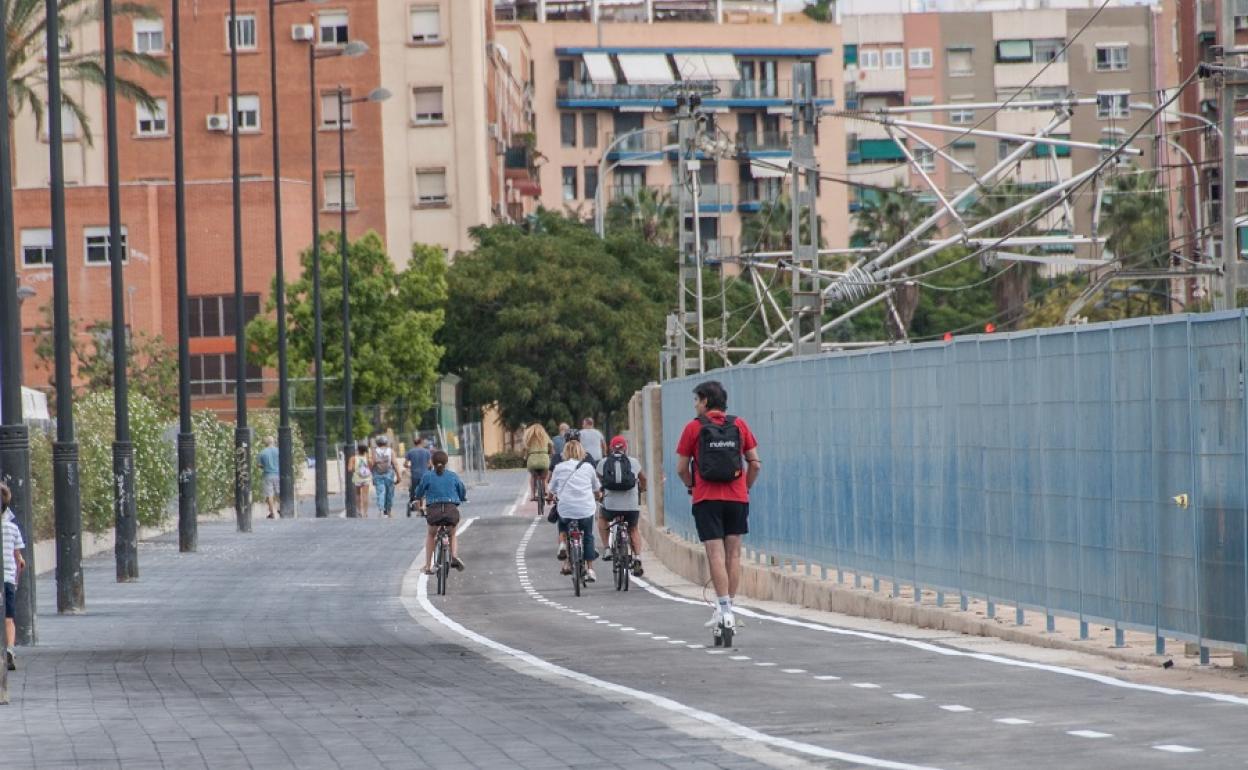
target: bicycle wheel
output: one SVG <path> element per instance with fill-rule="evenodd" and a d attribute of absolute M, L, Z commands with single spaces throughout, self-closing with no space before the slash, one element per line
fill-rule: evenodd
<path fill-rule="evenodd" d="M 446 546 L 440 534 L 435 543 L 435 551 L 434 568 L 436 579 L 436 592 L 438 596 L 445 595 L 446 587 L 446 578 L 449 571 L 443 568 L 447 566 Z"/>
<path fill-rule="evenodd" d="M 446 595 L 449 578 L 450 566 L 449 559 L 445 559 L 440 565 L 438 571 L 439 595 Z"/>
<path fill-rule="evenodd" d="M 580 597 L 583 583 L 583 576 L 584 566 L 580 543 L 578 541 L 572 545 L 570 557 L 572 561 L 572 577 L 574 588 L 574 595 Z"/>
<path fill-rule="evenodd" d="M 612 549 L 612 559 L 616 591 L 627 590 L 627 545 L 626 534 L 613 524 L 615 531 L 613 535 Z"/>
<path fill-rule="evenodd" d="M 545 507 L 546 503 L 545 498 L 545 483 L 543 479 L 538 479 L 535 486 L 537 497 L 537 517 L 542 520 L 545 516 Z"/>
<path fill-rule="evenodd" d="M 620 554 L 619 559 L 621 565 L 622 579 L 624 591 L 628 591 L 631 579 L 632 555 L 631 544 L 626 527 L 622 528 Z"/>
<path fill-rule="evenodd" d="M 734 630 L 730 627 L 721 625 L 720 630 L 720 640 L 724 648 L 731 648 L 733 645 Z"/>

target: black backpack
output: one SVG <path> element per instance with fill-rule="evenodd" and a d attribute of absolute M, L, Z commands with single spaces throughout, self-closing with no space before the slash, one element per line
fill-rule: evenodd
<path fill-rule="evenodd" d="M 699 433 L 697 457 L 697 473 L 704 481 L 719 482 L 730 482 L 735 480 L 742 474 L 742 444 L 741 433 L 734 416 L 726 416 L 722 426 L 703 416 L 698 419 L 701 425 Z"/>
<path fill-rule="evenodd" d="M 632 463 L 626 454 L 612 453 L 603 462 L 602 476 L 604 488 L 611 491 L 627 491 L 637 487 L 637 478 L 632 468 Z"/>

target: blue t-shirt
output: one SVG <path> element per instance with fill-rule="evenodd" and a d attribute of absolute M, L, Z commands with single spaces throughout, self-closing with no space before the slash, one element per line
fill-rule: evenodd
<path fill-rule="evenodd" d="M 412 484 L 418 484 L 430 465 L 432 452 L 428 449 L 423 447 L 414 447 L 406 452 L 406 459 L 409 464 L 411 469 L 410 480 Z"/>
<path fill-rule="evenodd" d="M 428 504 L 445 503 L 459 504 L 466 501 L 466 488 L 456 473 L 448 469 L 444 469 L 441 475 L 432 470 L 425 474 L 418 486 L 415 493 L 416 497 L 425 499 Z"/>
<path fill-rule="evenodd" d="M 280 475 L 279 451 L 277 447 L 270 446 L 262 450 L 258 456 L 258 462 L 264 476 L 269 477 L 275 477 Z"/>

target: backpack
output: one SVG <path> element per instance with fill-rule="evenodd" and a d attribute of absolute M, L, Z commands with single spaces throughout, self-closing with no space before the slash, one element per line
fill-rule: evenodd
<path fill-rule="evenodd" d="M 637 478 L 632 468 L 632 463 L 626 454 L 611 453 L 603 462 L 602 476 L 604 488 L 610 491 L 629 491 L 637 486 Z"/>
<path fill-rule="evenodd" d="M 726 416 L 723 425 L 717 424 L 704 416 L 699 418 L 700 426 L 696 461 L 698 474 L 704 481 L 717 482 L 732 482 L 740 476 L 742 471 L 742 444 L 741 433 L 734 416 Z"/>
<path fill-rule="evenodd" d="M 374 450 L 375 452 L 375 461 L 373 467 L 373 473 L 380 475 L 386 475 L 390 473 L 393 459 L 391 450 L 387 448 L 378 448 Z"/>

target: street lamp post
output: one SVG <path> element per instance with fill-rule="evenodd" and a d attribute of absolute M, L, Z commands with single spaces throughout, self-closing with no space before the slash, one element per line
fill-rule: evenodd
<path fill-rule="evenodd" d="M 32 533 L 30 486 L 30 446 L 28 430 L 24 422 L 22 398 L 21 314 L 20 305 L 28 288 L 17 285 L 11 168 L 10 117 L 8 110 L 0 110 L 0 260 L 0 330 L 0 411 L 0 477 L 12 491 L 11 504 L 23 533 Z M 19 583 L 16 613 L 16 642 L 27 646 L 34 643 L 34 580 L 24 580 Z M 7 59 L 0 57 L 0 104 L 9 104 Z M 0 13 L 0 40 L 7 40 L 7 9 Z M 33 567 L 34 548 L 27 548 L 28 566 Z"/>
<path fill-rule="evenodd" d="M 105 51 L 107 190 L 109 217 L 109 249 L 111 292 L 114 405 L 113 479 L 116 577 L 118 582 L 129 582 L 138 579 L 137 532 L 134 468 L 134 448 L 130 435 L 128 394 L 126 305 L 124 295 L 124 271 L 121 232 L 119 172 L 117 127 L 115 53 L 113 0 L 103 0 L 103 28 Z"/>
<path fill-rule="evenodd" d="M 196 445 L 191 412 L 190 383 L 188 272 L 186 246 L 185 188 L 180 11 L 181 0 L 172 0 L 171 24 L 172 28 L 175 194 L 175 211 L 179 376 L 179 430 L 177 444 L 179 515 L 178 522 L 179 550 L 184 553 L 197 551 L 197 504 Z"/>
<path fill-rule="evenodd" d="M 322 275 L 319 221 L 318 187 L 319 183 L 316 66 L 317 59 L 344 56 L 352 58 L 362 56 L 370 49 L 363 41 L 351 41 L 342 49 L 318 50 L 315 44 L 309 44 L 309 101 L 311 168 L 311 206 L 313 274 L 315 405 L 315 517 L 324 519 L 329 515 L 328 492 L 328 442 L 325 412 L 323 358 L 323 327 L 321 281 Z"/>
<path fill-rule="evenodd" d="M 349 256 L 351 249 L 347 241 L 347 151 L 346 128 L 343 118 L 347 105 L 365 102 L 383 102 L 390 98 L 390 92 L 383 88 L 375 88 L 366 95 L 347 99 L 346 89 L 339 85 L 338 90 L 338 211 L 340 219 L 338 249 L 342 259 L 342 390 L 345 407 L 342 424 L 343 440 L 347 454 L 356 451 L 352 422 L 355 405 L 351 392 L 351 276 L 349 268 Z M 343 495 L 346 500 L 347 518 L 356 518 L 354 490 L 350 484 L 344 484 Z"/>
<path fill-rule="evenodd" d="M 62 111 L 63 107 L 60 68 L 59 3 L 55 0 L 45 0 L 45 31 L 49 141 L 50 201 L 53 250 L 53 309 L 57 436 L 53 447 L 54 497 L 57 561 L 56 572 L 58 613 L 81 614 L 85 604 L 82 569 L 81 516 L 81 491 L 79 483 L 79 450 L 74 430 L 68 275 L 66 247 L 66 226 Z"/>
<path fill-rule="evenodd" d="M 247 382 L 242 231 L 238 92 L 237 0 L 229 0 L 230 81 L 231 107 L 232 192 L 235 341 L 235 374 L 236 418 L 234 467 L 236 524 L 238 532 L 251 532 L 251 435 L 247 419 Z"/>

